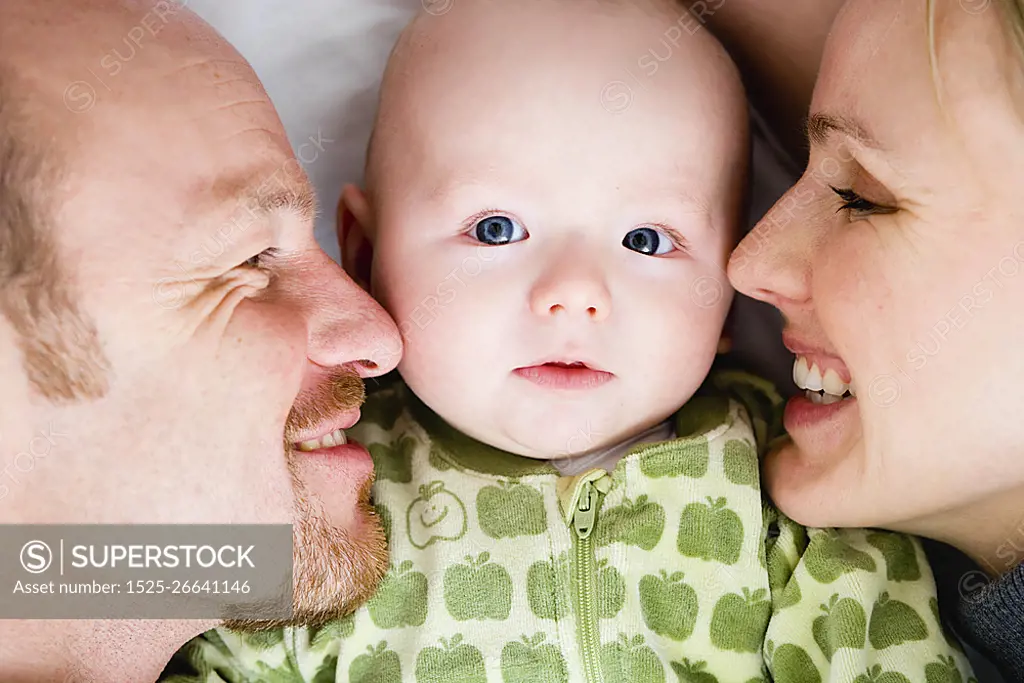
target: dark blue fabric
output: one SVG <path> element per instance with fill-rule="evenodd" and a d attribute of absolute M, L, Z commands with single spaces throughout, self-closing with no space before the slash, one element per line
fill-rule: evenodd
<path fill-rule="evenodd" d="M 1024 683 L 1024 563 L 1020 565 L 996 581 L 986 582 L 979 573 L 976 577 L 977 587 L 967 586 L 961 593 L 958 618 L 961 634 L 995 663 L 1008 683 Z"/>

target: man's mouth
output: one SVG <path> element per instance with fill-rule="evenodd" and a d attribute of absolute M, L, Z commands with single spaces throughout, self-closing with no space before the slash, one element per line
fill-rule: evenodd
<path fill-rule="evenodd" d="M 337 429 L 321 437 L 300 442 L 296 444 L 296 448 L 301 451 L 311 451 L 343 445 L 348 443 L 345 431 L 342 429 Z"/>
<path fill-rule="evenodd" d="M 794 361 L 793 372 L 794 383 L 805 392 L 806 398 L 816 405 L 829 405 L 842 400 L 856 398 L 856 389 L 844 364 L 837 359 L 818 356 L 798 355 Z"/>
<path fill-rule="evenodd" d="M 344 413 L 301 432 L 291 434 L 294 449 L 304 452 L 310 452 L 344 446 L 350 444 L 346 431 L 354 426 L 361 417 L 359 408 Z"/>

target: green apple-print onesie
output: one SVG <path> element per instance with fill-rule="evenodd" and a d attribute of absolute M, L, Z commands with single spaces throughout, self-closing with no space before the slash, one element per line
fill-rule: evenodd
<path fill-rule="evenodd" d="M 368 446 L 377 467 L 374 502 L 389 539 L 391 568 L 373 598 L 350 616 L 318 628 L 286 628 L 249 635 L 218 629 L 192 641 L 177 655 L 197 676 L 175 675 L 174 681 L 228 682 L 473 683 L 711 683 L 773 681 L 780 683 L 964 683 L 970 679 L 969 664 L 939 623 L 934 582 L 920 545 L 908 536 L 873 530 L 804 528 L 785 517 L 768 502 L 759 487 L 758 453 L 778 429 L 781 400 L 769 385 L 739 372 L 718 372 L 674 417 L 675 439 L 633 446 L 610 473 L 596 468 L 574 477 L 562 476 L 548 463 L 500 452 L 453 430 L 400 385 L 370 396 L 352 436 Z"/>

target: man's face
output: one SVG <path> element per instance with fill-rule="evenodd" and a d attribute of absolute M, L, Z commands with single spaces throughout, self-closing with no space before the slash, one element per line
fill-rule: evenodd
<path fill-rule="evenodd" d="M 79 44 L 41 45 L 38 31 L 3 56 L 33 64 L 27 80 L 40 104 L 53 112 L 66 173 L 50 194 L 57 207 L 53 239 L 62 277 L 70 284 L 80 311 L 91 321 L 105 364 L 106 390 L 100 398 L 52 402 L 30 381 L 13 326 L 0 317 L 0 369 L 5 397 L 0 419 L 0 517 L 4 522 L 187 523 L 295 523 L 296 619 L 329 616 L 367 597 L 386 567 L 383 536 L 366 503 L 373 468 L 365 449 L 316 441 L 356 422 L 361 394 L 360 379 L 389 371 L 400 358 L 400 345 L 394 323 L 320 249 L 313 238 L 311 191 L 271 104 L 251 69 L 231 47 L 184 10 L 167 20 L 116 74 L 105 73 L 87 109 L 67 100 L 67 87 L 90 76 L 141 17 L 117 17 L 97 24 Z M 68 41 L 58 30 L 42 40 Z"/>

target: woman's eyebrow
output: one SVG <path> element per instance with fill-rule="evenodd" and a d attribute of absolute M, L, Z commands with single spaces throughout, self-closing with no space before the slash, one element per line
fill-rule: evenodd
<path fill-rule="evenodd" d="M 839 133 L 853 139 L 865 147 L 876 149 L 881 149 L 881 145 L 877 141 L 866 129 L 863 125 L 856 120 L 848 117 L 819 112 L 815 112 L 808 117 L 806 125 L 807 137 L 812 145 L 825 146 L 832 133 Z"/>

